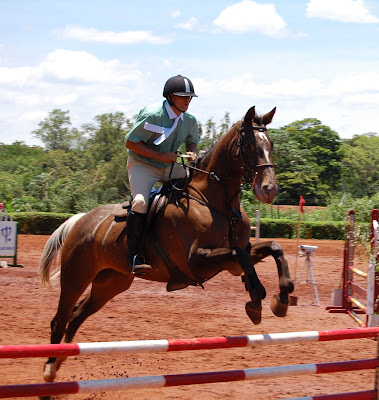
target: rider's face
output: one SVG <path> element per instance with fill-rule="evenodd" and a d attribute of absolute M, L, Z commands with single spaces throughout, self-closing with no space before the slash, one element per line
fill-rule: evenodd
<path fill-rule="evenodd" d="M 182 112 L 188 111 L 187 110 L 192 99 L 192 97 L 188 96 L 183 96 L 171 95 L 171 99 L 175 106 L 174 109 L 173 107 L 175 113 L 178 115 Z"/>

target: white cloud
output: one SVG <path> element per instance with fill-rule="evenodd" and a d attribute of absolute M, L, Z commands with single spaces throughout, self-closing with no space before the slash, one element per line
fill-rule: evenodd
<path fill-rule="evenodd" d="M 9 143 L 18 140 L 23 140 L 29 143 L 38 144 L 30 135 L 31 131 L 37 128 L 39 122 L 54 108 L 71 109 L 73 125 L 79 127 L 82 123 L 91 121 L 94 116 L 108 112 L 122 111 L 129 115 L 135 115 L 137 93 L 147 93 L 145 78 L 136 66 L 124 64 L 117 60 L 102 60 L 87 52 L 60 50 L 55 50 L 46 56 L 40 64 L 15 68 L 0 68 L 0 99 L 2 99 L 2 113 L 4 117 L 0 122 L 0 142 Z"/>
<path fill-rule="evenodd" d="M 45 87 L 53 84 L 83 85 L 103 83 L 110 84 L 124 84 L 141 79 L 141 73 L 133 66 L 122 65 L 118 59 L 103 61 L 90 53 L 83 51 L 73 51 L 58 49 L 48 54 L 46 58 L 38 65 L 13 68 L 0 67 L 0 85 L 4 88 L 39 88 L 43 93 Z"/>
<path fill-rule="evenodd" d="M 226 80 L 206 81 L 200 79 L 196 81 L 196 87 L 199 86 L 199 90 L 209 94 L 216 93 L 216 92 L 233 94 L 264 99 L 281 98 L 290 98 L 294 97 L 299 98 L 304 98 L 312 96 L 321 90 L 322 84 L 319 80 L 315 79 L 302 80 L 296 81 L 285 78 L 281 78 L 276 81 L 268 83 L 260 81 L 249 73 L 230 77 Z"/>
<path fill-rule="evenodd" d="M 344 22 L 367 23 L 379 23 L 379 18 L 369 12 L 370 11 L 363 0 L 310 0 L 307 6 L 306 15 L 311 18 L 315 17 Z"/>
<path fill-rule="evenodd" d="M 42 111 L 29 111 L 21 114 L 19 118 L 22 121 L 34 121 L 43 120 L 46 116 L 46 112 Z"/>
<path fill-rule="evenodd" d="M 179 24 L 178 23 L 175 27 L 186 30 L 192 30 L 199 26 L 198 20 L 194 17 L 190 17 L 186 22 Z"/>
<path fill-rule="evenodd" d="M 41 77 L 52 77 L 59 80 L 68 81 L 79 81 L 83 83 L 90 82 L 97 82 L 120 83 L 132 80 L 135 78 L 136 71 L 129 71 L 122 67 L 117 59 L 104 62 L 95 56 L 85 51 L 73 51 L 57 49 L 49 54 L 45 60 L 35 69 L 36 74 Z"/>
<path fill-rule="evenodd" d="M 245 0 L 235 4 L 224 9 L 216 19 L 214 23 L 216 26 L 232 33 L 238 33 L 257 32 L 272 37 L 282 37 L 287 34 L 287 30 L 285 21 L 277 12 L 274 4 L 259 4 L 253 1 Z"/>
<path fill-rule="evenodd" d="M 22 67 L 14 68 L 2 67 L 0 70 L 0 85 L 4 85 L 8 86 L 8 85 L 21 87 L 29 80 L 32 69 L 31 67 Z"/>
<path fill-rule="evenodd" d="M 67 26 L 64 30 L 59 32 L 64 38 L 77 39 L 84 41 L 91 41 L 115 44 L 135 44 L 139 43 L 164 44 L 171 43 L 173 39 L 169 37 L 153 35 L 152 31 L 147 30 L 131 31 L 120 32 L 102 31 L 92 28 L 84 28 L 77 26 Z"/>
<path fill-rule="evenodd" d="M 375 115 L 379 105 L 379 83 L 372 85 L 372 81 L 379 82 L 379 73 L 340 76 L 320 79 L 292 79 L 280 77 L 272 81 L 263 79 L 250 73 L 230 76 L 217 80 L 206 80 L 202 78 L 193 79 L 197 92 L 202 103 L 213 102 L 216 109 L 220 110 L 220 115 L 212 115 L 216 120 L 221 119 L 225 111 L 230 112 L 231 120 L 235 123 L 251 105 L 256 105 L 258 112 L 265 113 L 277 105 L 278 109 L 271 127 L 278 128 L 296 120 L 301 120 L 305 118 L 316 118 L 336 131 L 342 137 L 350 137 L 355 134 L 362 134 L 369 131 L 378 131 Z M 202 116 L 203 111 L 201 106 L 194 103 L 193 108 L 196 115 Z M 204 118 L 199 120 L 204 122 Z"/>

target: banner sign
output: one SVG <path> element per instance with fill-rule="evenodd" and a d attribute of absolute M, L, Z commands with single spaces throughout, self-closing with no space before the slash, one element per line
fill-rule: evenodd
<path fill-rule="evenodd" d="M 11 257 L 15 257 L 16 253 L 17 245 L 17 226 L 15 221 L 0 221 L 0 256 Z"/>

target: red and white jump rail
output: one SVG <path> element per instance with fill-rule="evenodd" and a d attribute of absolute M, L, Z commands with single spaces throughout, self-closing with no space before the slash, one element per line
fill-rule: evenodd
<path fill-rule="evenodd" d="M 36 384 L 14 385 L 0 386 L 0 398 L 42 396 L 52 396 L 62 394 L 74 394 L 90 392 L 137 389 L 148 388 L 160 388 L 174 386 L 238 381 L 302 375 L 317 374 L 373 369 L 379 367 L 379 358 L 370 359 L 313 364 L 292 365 L 249 369 L 182 374 L 149 376 L 129 378 L 123 378 L 87 381 L 78 381 Z"/>
<path fill-rule="evenodd" d="M 244 347 L 253 347 L 265 345 L 284 344 L 303 342 L 332 341 L 337 340 L 354 339 L 375 337 L 379 336 L 379 327 L 373 327 L 369 328 L 361 328 L 334 330 L 312 331 L 278 333 L 255 335 L 220 337 L 198 338 L 187 339 L 124 341 L 112 342 L 77 343 L 29 345 L 4 345 L 0 346 L 0 358 L 58 357 L 118 353 L 159 352 L 201 350 Z"/>
<path fill-rule="evenodd" d="M 370 400 L 377 399 L 377 392 L 374 388 L 373 390 L 362 391 L 358 392 L 342 393 L 337 394 L 323 395 L 309 396 L 287 399 L 283 400 Z"/>
<path fill-rule="evenodd" d="M 347 313 L 362 327 L 379 325 L 379 303 L 376 301 L 379 296 L 379 271 L 376 270 L 376 265 L 379 260 L 378 247 L 378 232 L 379 210 L 374 208 L 371 213 L 371 229 L 370 227 L 371 254 L 369 268 L 369 272 L 366 273 L 354 267 L 354 239 L 355 211 L 350 209 L 348 219 L 347 238 L 344 251 L 343 274 L 342 279 L 343 283 L 342 288 L 342 305 L 336 305 L 325 307 L 332 313 Z M 354 281 L 354 274 L 367 280 L 367 288 L 362 286 Z M 366 305 L 361 301 L 355 297 L 357 295 L 366 300 Z M 365 320 L 359 318 L 358 314 L 366 314 Z"/>

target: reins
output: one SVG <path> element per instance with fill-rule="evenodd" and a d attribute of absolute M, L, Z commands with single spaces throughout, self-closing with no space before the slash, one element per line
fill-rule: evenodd
<path fill-rule="evenodd" d="M 215 180 L 218 182 L 222 181 L 221 180 L 213 171 L 206 171 L 190 165 L 185 164 L 184 162 L 184 158 L 181 152 L 178 151 L 177 153 L 182 160 L 183 161 L 179 163 L 177 162 L 173 162 L 170 173 L 170 175 L 173 167 L 173 164 L 177 164 L 181 165 L 185 168 L 207 174 L 211 177 L 210 178 Z"/>

